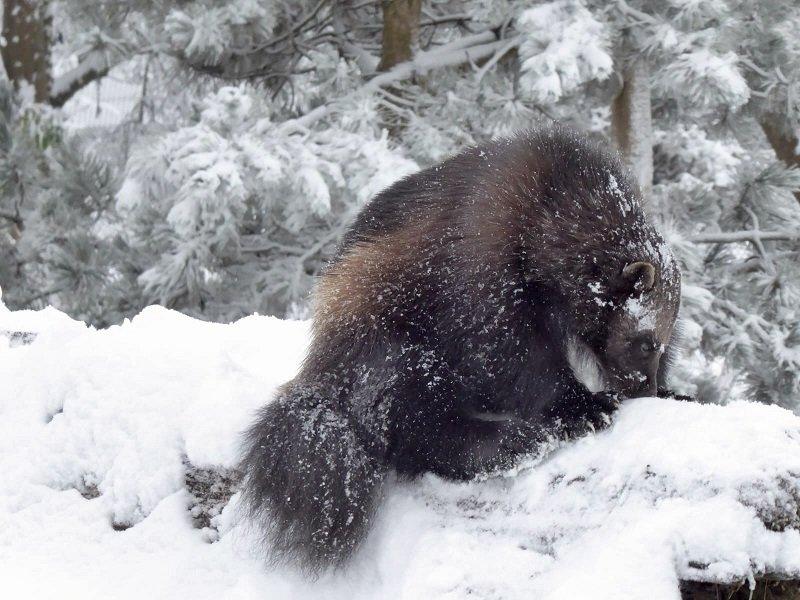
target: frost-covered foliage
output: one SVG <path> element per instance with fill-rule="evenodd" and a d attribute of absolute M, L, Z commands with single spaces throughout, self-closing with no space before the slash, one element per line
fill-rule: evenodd
<path fill-rule="evenodd" d="M 796 579 L 800 573 L 800 417 L 778 407 L 742 402 L 719 407 L 654 398 L 624 402 L 609 430 L 577 440 L 509 472 L 470 482 L 446 482 L 430 474 L 415 482 L 395 482 L 385 487 L 386 501 L 369 540 L 346 573 L 325 575 L 315 582 L 289 568 L 266 569 L 245 522 L 237 514 L 240 498 L 231 469 L 237 462 L 239 433 L 268 395 L 297 372 L 309 335 L 308 323 L 253 315 L 230 325 L 203 322 L 153 306 L 122 325 L 95 331 L 55 310 L 10 312 L 0 305 L 0 470 L 0 588 L 8 597 L 63 598 L 112 597 L 116 599 L 167 598 L 251 598 L 369 600 L 380 598 L 458 600 L 600 598 L 677 599 L 680 579 L 735 584 L 767 575 Z M 28 333 L 25 343 L 9 331 Z"/>
<path fill-rule="evenodd" d="M 618 98 L 627 68 L 635 61 L 647 62 L 653 133 L 632 131 L 655 149 L 653 214 L 668 231 L 684 267 L 687 354 L 702 356 L 707 368 L 679 370 L 685 390 L 711 400 L 724 399 L 730 389 L 795 407 L 800 377 L 798 307 L 798 174 L 776 159 L 791 161 L 800 124 L 800 9 L 793 0 L 615 0 L 425 0 L 420 13 L 415 62 L 378 75 L 384 24 L 379 0 L 261 0 L 157 2 L 55 0 L 53 6 L 55 88 L 67 89 L 72 71 L 84 65 L 112 65 L 110 75 L 85 88 L 60 111 L 7 104 L 0 216 L 0 280 L 8 303 L 16 307 L 52 304 L 101 326 L 116 322 L 155 301 L 205 319 L 226 320 L 255 311 L 280 315 L 304 313 L 309 287 L 350 217 L 378 188 L 417 168 L 428 166 L 469 145 L 557 118 L 613 142 Z M 120 111 L 119 126 L 75 130 L 78 109 L 104 119 Z M 121 81 L 127 88 L 124 103 L 110 97 Z M 731 234 L 767 230 L 771 237 Z"/>
<path fill-rule="evenodd" d="M 550 103 L 557 101 L 564 95 L 574 91 L 588 81 L 605 79 L 612 73 L 613 61 L 609 53 L 610 42 L 608 31 L 579 0 L 559 0 L 527 9 L 521 13 L 516 24 L 523 38 L 520 47 L 520 86 L 524 93 L 528 93 L 536 101 Z"/>
<path fill-rule="evenodd" d="M 255 90 L 244 87 L 224 87 L 202 100 L 197 120 L 154 140 L 144 138 L 133 151 L 119 196 L 118 210 L 132 232 L 127 237 L 131 246 L 153 260 L 138 278 L 146 301 L 217 319 L 230 319 L 254 312 L 281 313 L 290 305 L 302 302 L 310 287 L 311 279 L 357 209 L 392 180 L 418 169 L 415 163 L 389 148 L 386 135 L 367 130 L 331 127 L 302 136 L 288 135 L 271 119 L 272 109 Z"/>
<path fill-rule="evenodd" d="M 796 406 L 800 385 L 800 264 L 797 240 L 790 237 L 800 230 L 800 211 L 793 191 L 800 189 L 800 170 L 787 168 L 768 153 L 747 152 L 735 138 L 723 136 L 715 140 L 697 126 L 681 126 L 672 131 L 659 133 L 657 139 L 657 163 L 661 166 L 654 191 L 673 227 L 673 241 L 695 292 L 691 299 L 685 298 L 685 316 L 703 326 L 702 346 L 707 355 L 725 357 L 729 384 L 742 383 L 758 399 Z M 692 239 L 726 240 L 724 232 L 744 231 L 741 243 L 696 244 Z M 782 233 L 785 239 L 771 241 L 760 237 L 760 230 Z M 714 398 L 725 389 L 718 387 L 709 397 Z M 720 375 L 712 371 L 702 379 Z"/>
<path fill-rule="evenodd" d="M 98 324 L 108 324 L 119 321 L 136 305 L 128 280 L 129 260 L 116 234 L 113 207 L 119 183 L 118 170 L 112 154 L 101 155 L 80 137 L 66 134 L 49 111 L 34 106 L 18 113 L 10 102 L 5 102 L 0 117 L 2 148 L 0 154 L 0 229 L 0 280 L 8 302 L 22 306 L 36 304 L 48 299 L 77 317 Z M 0 92 L 7 99 L 7 92 L 4 87 Z"/>
<path fill-rule="evenodd" d="M 193 63 L 208 67 L 218 65 L 238 54 L 244 54 L 251 51 L 252 47 L 270 38 L 278 24 L 276 5 L 255 0 L 236 0 L 220 5 L 215 2 L 190 2 L 184 9 L 176 7 L 166 16 L 165 27 L 166 35 L 172 47 Z"/>

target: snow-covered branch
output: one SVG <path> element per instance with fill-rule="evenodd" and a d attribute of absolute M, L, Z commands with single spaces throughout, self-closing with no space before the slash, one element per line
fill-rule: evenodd
<path fill-rule="evenodd" d="M 742 327 L 748 327 L 765 343 L 771 345 L 774 340 L 768 331 L 772 328 L 769 322 L 759 315 L 748 312 L 740 308 L 732 301 L 719 298 L 714 298 L 714 305 L 719 306 L 733 316 L 740 320 Z"/>
<path fill-rule="evenodd" d="M 389 70 L 377 75 L 355 90 L 353 94 L 369 93 L 432 70 L 468 63 L 474 63 L 491 57 L 500 51 L 506 52 L 520 43 L 521 38 L 498 39 L 494 31 L 489 30 L 464 37 L 430 51 L 418 53 L 412 60 L 401 63 Z M 287 134 L 304 129 L 333 112 L 336 106 L 333 102 L 319 106 L 302 116 L 285 122 L 280 127 L 281 133 Z"/>
<path fill-rule="evenodd" d="M 466 13 L 462 13 L 460 14 L 453 14 L 436 16 L 432 16 L 427 19 L 420 22 L 420 26 L 434 26 L 456 22 L 467 22 L 472 20 L 472 16 Z"/>
<path fill-rule="evenodd" d="M 707 244 L 720 243 L 730 243 L 751 242 L 756 243 L 760 241 L 795 240 L 800 239 L 800 232 L 796 231 L 773 231 L 747 230 L 746 231 L 710 233 L 694 235 L 688 238 L 690 242 Z"/>
<path fill-rule="evenodd" d="M 105 76 L 112 66 L 104 49 L 96 48 L 87 53 L 80 61 L 76 67 L 54 79 L 50 94 L 50 105 L 59 107 L 66 103 L 75 93 L 90 83 Z"/>
<path fill-rule="evenodd" d="M 497 40 L 492 42 L 466 47 L 459 45 L 453 48 L 442 47 L 436 50 L 421 53 L 412 60 L 398 65 L 394 68 L 371 79 L 362 89 L 371 91 L 409 78 L 415 75 L 420 75 L 432 70 L 467 63 L 472 63 L 489 57 L 502 48 L 510 46 L 511 42 L 504 40 Z M 513 45 L 519 44 L 519 40 L 513 40 Z"/>
<path fill-rule="evenodd" d="M 14 223 L 18 223 L 20 219 L 19 215 L 0 211 L 0 218 L 5 219 Z"/>
<path fill-rule="evenodd" d="M 659 24 L 659 21 L 651 15 L 642 11 L 633 8 L 624 1 L 626 0 L 617 0 L 617 7 L 623 14 L 630 17 L 638 24 L 645 24 L 655 26 Z"/>

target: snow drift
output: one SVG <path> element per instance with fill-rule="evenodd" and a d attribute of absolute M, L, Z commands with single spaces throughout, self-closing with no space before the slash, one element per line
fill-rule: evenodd
<path fill-rule="evenodd" d="M 388 598 L 677 598 L 680 579 L 734 583 L 765 574 L 800 579 L 800 418 L 780 408 L 742 402 L 715 407 L 656 398 L 625 402 L 609 430 L 558 447 L 544 457 L 527 461 L 511 473 L 464 485 L 433 478 L 389 484 L 377 527 L 348 571 L 308 582 L 295 572 L 265 568 L 246 525 L 236 516 L 237 494 L 229 499 L 241 430 L 278 385 L 293 376 L 307 343 L 308 324 L 254 316 L 229 325 L 209 324 L 155 306 L 120 326 L 97 332 L 55 310 L 11 312 L 0 306 L 0 593 L 7 598 L 336 598 L 359 599 Z"/>

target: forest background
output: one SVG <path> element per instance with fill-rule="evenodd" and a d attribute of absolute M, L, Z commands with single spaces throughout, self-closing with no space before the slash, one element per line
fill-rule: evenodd
<path fill-rule="evenodd" d="M 558 119 L 618 148 L 641 186 L 651 216 L 665 232 L 683 267 L 684 360 L 677 367 L 677 388 L 710 403 L 744 396 L 800 409 L 800 7 L 792 0 L 559 0 L 548 2 L 518 0 L 3 0 L 2 55 L 5 72 L 0 81 L 0 285 L 4 304 L 13 309 L 53 306 L 100 328 L 117 323 L 156 303 L 202 319 L 226 322 L 255 312 L 286 317 L 307 317 L 309 290 L 350 220 L 371 196 L 400 177 L 441 160 L 467 146 Z"/>

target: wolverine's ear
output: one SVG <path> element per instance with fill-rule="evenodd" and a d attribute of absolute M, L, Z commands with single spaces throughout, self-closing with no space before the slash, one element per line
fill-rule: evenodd
<path fill-rule="evenodd" d="M 650 291 L 654 287 L 655 279 L 655 268 L 650 262 L 633 262 L 625 266 L 622 271 L 623 288 L 630 293 L 634 292 L 639 293 Z"/>

